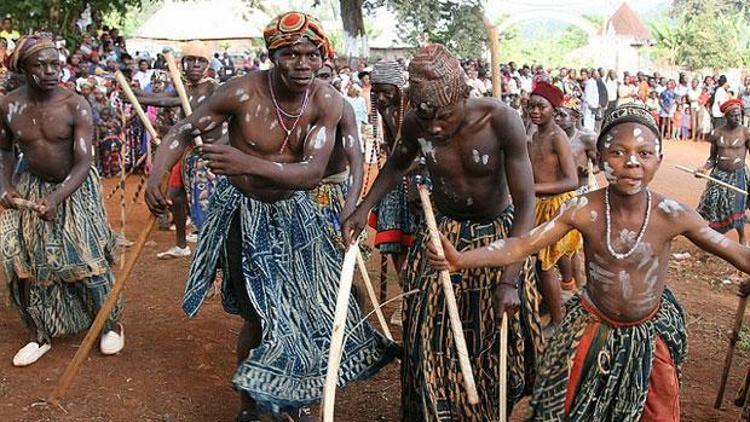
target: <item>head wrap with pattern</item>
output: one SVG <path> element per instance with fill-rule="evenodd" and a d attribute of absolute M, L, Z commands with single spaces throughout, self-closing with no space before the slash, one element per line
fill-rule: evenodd
<path fill-rule="evenodd" d="M 292 11 L 280 15 L 275 18 L 268 24 L 264 30 L 264 37 L 266 48 L 269 52 L 296 44 L 304 37 L 311 41 L 315 46 L 319 48 L 323 59 L 332 59 L 334 55 L 330 40 L 325 33 L 319 21 L 312 16 L 299 12 Z"/>
<path fill-rule="evenodd" d="M 57 49 L 53 39 L 45 34 L 36 34 L 32 35 L 24 35 L 17 41 L 16 46 L 9 58 L 9 69 L 14 72 L 20 73 L 22 71 L 21 67 L 25 59 L 35 53 L 48 48 Z"/>
<path fill-rule="evenodd" d="M 409 65 L 409 96 L 412 107 L 425 110 L 451 105 L 468 96 L 468 86 L 466 82 L 466 75 L 458 60 L 441 44 L 430 44 L 420 49 Z"/>
<path fill-rule="evenodd" d="M 398 88 L 403 88 L 406 82 L 401 65 L 395 61 L 380 61 L 374 64 L 371 75 L 371 83 L 376 84 L 388 84 L 396 86 Z"/>

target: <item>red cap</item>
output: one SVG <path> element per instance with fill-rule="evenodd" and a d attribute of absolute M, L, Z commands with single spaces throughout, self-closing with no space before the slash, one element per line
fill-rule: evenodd
<path fill-rule="evenodd" d="M 538 81 L 535 88 L 530 95 L 537 95 L 542 97 L 548 100 L 555 109 L 561 106 L 564 100 L 564 95 L 562 91 L 558 88 L 550 83 L 543 81 Z"/>

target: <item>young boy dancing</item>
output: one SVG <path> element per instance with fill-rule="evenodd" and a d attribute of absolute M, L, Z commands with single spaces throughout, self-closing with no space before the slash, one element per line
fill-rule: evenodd
<path fill-rule="evenodd" d="M 699 214 L 687 206 L 647 189 L 662 161 L 661 140 L 657 124 L 645 106 L 626 104 L 617 108 L 606 118 L 597 145 L 609 187 L 569 200 L 553 220 L 520 237 L 498 241 L 487 247 L 459 253 L 444 238 L 445 258 L 437 256 L 433 248 L 430 254 L 432 268 L 456 271 L 460 269 L 508 265 L 560 239 L 573 229 L 582 233 L 589 277 L 585 289 L 569 302 L 565 319 L 550 341 L 541 362 L 531 404 L 533 421 L 551 420 L 598 421 L 679 420 L 679 383 L 680 367 L 686 352 L 687 338 L 683 312 L 672 293 L 665 285 L 672 239 L 682 234 L 705 251 L 719 256 L 746 273 L 750 271 L 750 249 L 711 229 Z"/>

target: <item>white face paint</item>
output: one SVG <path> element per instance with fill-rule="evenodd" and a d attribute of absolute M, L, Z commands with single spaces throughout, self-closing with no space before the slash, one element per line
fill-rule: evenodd
<path fill-rule="evenodd" d="M 736 159 L 732 162 L 735 164 L 740 163 L 742 160 L 739 158 L 734 158 Z"/>
<path fill-rule="evenodd" d="M 638 142 L 640 144 L 644 142 L 644 138 L 641 136 L 640 136 L 636 138 L 637 144 Z"/>
<path fill-rule="evenodd" d="M 614 139 L 612 134 L 610 133 L 608 133 L 605 137 L 604 147 L 607 149 L 609 148 L 613 139 Z M 614 129 L 613 131 L 610 132 L 614 132 Z"/>
<path fill-rule="evenodd" d="M 633 136 L 636 137 L 640 136 L 642 133 L 642 129 L 640 128 L 635 128 L 633 131 Z"/>
<path fill-rule="evenodd" d="M 255 116 L 257 118 L 259 117 L 261 110 L 261 106 L 262 105 L 258 104 L 256 109 Z"/>
<path fill-rule="evenodd" d="M 629 157 L 627 162 L 625 163 L 628 165 L 638 165 L 639 163 L 636 156 L 633 154 L 632 153 Z"/>
<path fill-rule="evenodd" d="M 672 214 L 676 215 L 681 213 L 685 210 L 679 203 L 671 199 L 665 198 L 658 205 L 661 210 L 668 214 Z"/>
<path fill-rule="evenodd" d="M 429 156 L 432 158 L 433 162 L 437 163 L 436 154 L 435 150 L 431 142 L 432 141 L 427 141 L 423 138 L 418 138 L 418 141 L 421 147 L 422 152 L 425 156 Z"/>
<path fill-rule="evenodd" d="M 615 183 L 617 181 L 617 177 L 614 174 L 614 169 L 610 166 L 608 162 L 604 162 L 603 164 L 605 172 L 605 177 L 607 181 L 611 183 Z"/>

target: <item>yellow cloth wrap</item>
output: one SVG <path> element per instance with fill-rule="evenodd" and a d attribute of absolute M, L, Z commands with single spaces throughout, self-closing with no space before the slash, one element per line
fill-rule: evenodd
<path fill-rule="evenodd" d="M 547 271 L 553 267 L 561 257 L 574 255 L 582 246 L 582 238 L 581 233 L 575 230 L 571 230 L 562 238 L 553 244 L 542 249 L 538 253 L 538 259 L 542 266 L 542 270 Z M 537 197 L 535 211 L 535 226 L 538 226 L 551 220 L 556 216 L 559 209 L 563 203 L 576 196 L 575 192 L 573 191 L 558 195 L 545 197 Z"/>

